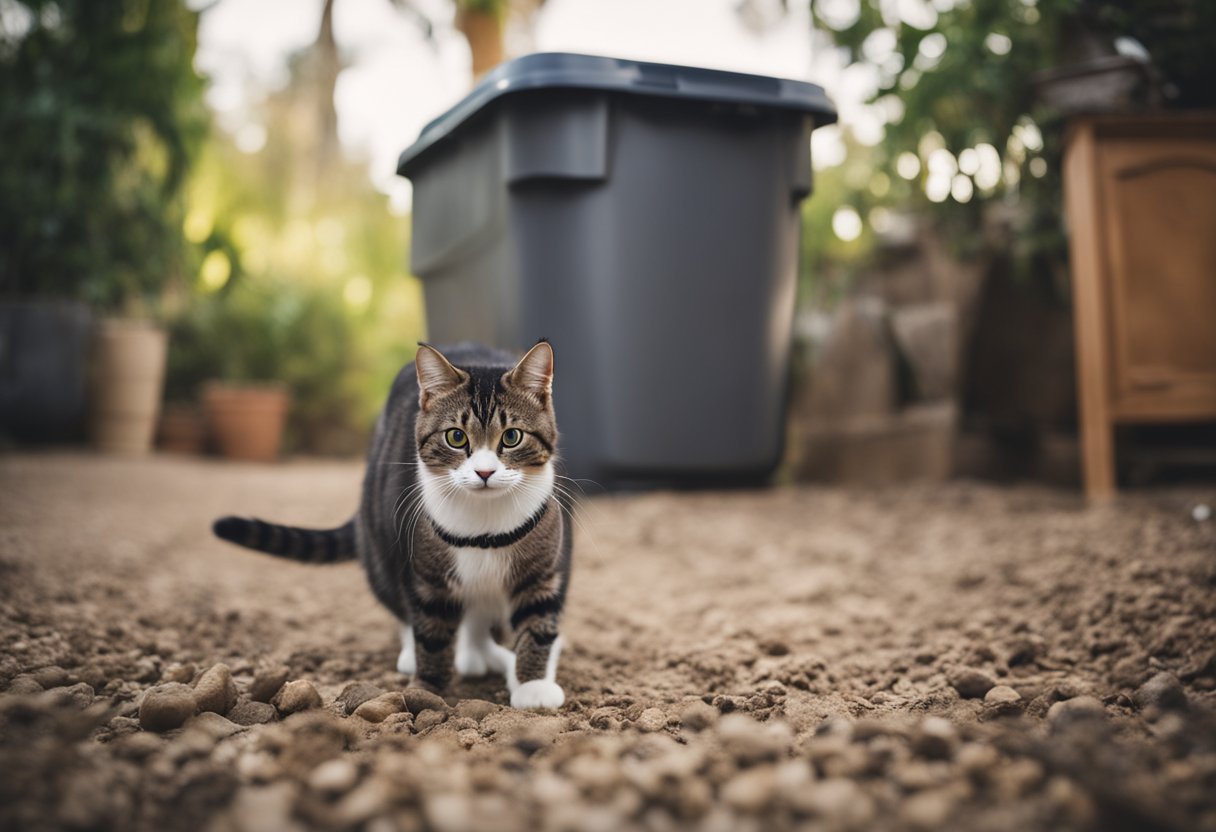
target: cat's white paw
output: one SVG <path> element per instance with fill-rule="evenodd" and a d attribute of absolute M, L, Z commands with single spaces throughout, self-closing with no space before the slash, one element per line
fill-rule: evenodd
<path fill-rule="evenodd" d="M 488 668 L 486 659 L 477 647 L 465 641 L 457 640 L 454 663 L 457 673 L 463 677 L 477 677 L 484 676 L 487 672 Z"/>
<path fill-rule="evenodd" d="M 522 683 L 511 693 L 511 704 L 514 709 L 535 709 L 546 708 L 555 709 L 561 707 L 564 703 L 565 698 L 563 689 L 556 683 L 545 679 L 539 679 Z"/>

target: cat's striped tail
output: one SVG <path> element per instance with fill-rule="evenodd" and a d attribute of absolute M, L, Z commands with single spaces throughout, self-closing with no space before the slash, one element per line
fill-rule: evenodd
<path fill-rule="evenodd" d="M 256 519 L 227 516 L 216 520 L 213 525 L 213 534 L 222 539 L 252 549 L 303 563 L 324 564 L 350 560 L 356 558 L 355 529 L 354 519 L 339 527 L 330 529 L 306 529 L 273 524 Z"/>

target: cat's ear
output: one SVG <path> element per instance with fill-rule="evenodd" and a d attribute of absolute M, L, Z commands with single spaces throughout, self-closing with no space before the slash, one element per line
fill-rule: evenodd
<path fill-rule="evenodd" d="M 548 342 L 543 340 L 538 343 L 519 361 L 515 367 L 504 376 L 504 380 L 508 386 L 528 392 L 546 401 L 551 394 L 554 360 L 553 350 Z"/>
<path fill-rule="evenodd" d="M 462 383 L 465 377 L 464 373 L 451 365 L 449 361 L 436 349 L 426 344 L 420 344 L 415 359 L 415 364 L 419 386 L 420 408 L 425 411 L 428 407 L 431 397 L 453 390 Z"/>

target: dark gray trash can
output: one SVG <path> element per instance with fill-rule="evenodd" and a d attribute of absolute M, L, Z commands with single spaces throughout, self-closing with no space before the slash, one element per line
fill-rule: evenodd
<path fill-rule="evenodd" d="M 472 340 L 523 350 L 541 336 L 551 338 L 556 352 L 555 400 L 568 474 L 608 486 L 757 482 L 772 472 L 781 454 L 800 227 L 799 203 L 812 191 L 809 138 L 813 128 L 835 122 L 835 111 L 820 87 L 790 80 L 572 54 L 535 54 L 500 65 L 457 105 L 427 125 L 399 160 L 398 172 L 414 182 L 411 270 L 423 280 L 429 339 L 438 344 Z"/>

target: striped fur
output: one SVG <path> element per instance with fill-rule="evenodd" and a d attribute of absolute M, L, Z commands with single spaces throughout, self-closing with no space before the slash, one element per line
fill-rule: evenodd
<path fill-rule="evenodd" d="M 258 519 L 227 516 L 214 521 L 213 532 L 217 537 L 261 552 L 305 563 L 325 564 L 351 560 L 357 557 L 355 546 L 355 523 L 353 519 L 342 526 L 331 529 L 308 529 L 271 524 Z"/>
<path fill-rule="evenodd" d="M 363 564 L 373 595 L 399 619 L 413 643 L 402 650 L 398 666 L 414 671 L 411 684 L 442 692 L 448 686 L 454 665 L 467 675 L 489 671 L 504 674 L 516 707 L 558 707 L 565 698 L 555 679 L 560 644 L 559 625 L 570 577 L 572 542 L 570 518 L 553 494 L 558 436 L 551 395 L 552 349 L 542 342 L 516 364 L 510 354 L 470 344 L 440 351 L 422 344 L 416 364 L 407 365 L 396 377 L 372 438 L 359 512 L 340 529 L 311 531 L 230 517 L 215 522 L 215 533 L 221 538 L 265 552 L 307 562 L 326 563 L 356 555 Z M 513 651 L 492 641 L 491 631 L 502 631 Z M 509 429 L 521 430 L 524 439 L 508 447 Z M 448 441 L 454 428 L 468 441 L 462 446 Z"/>

